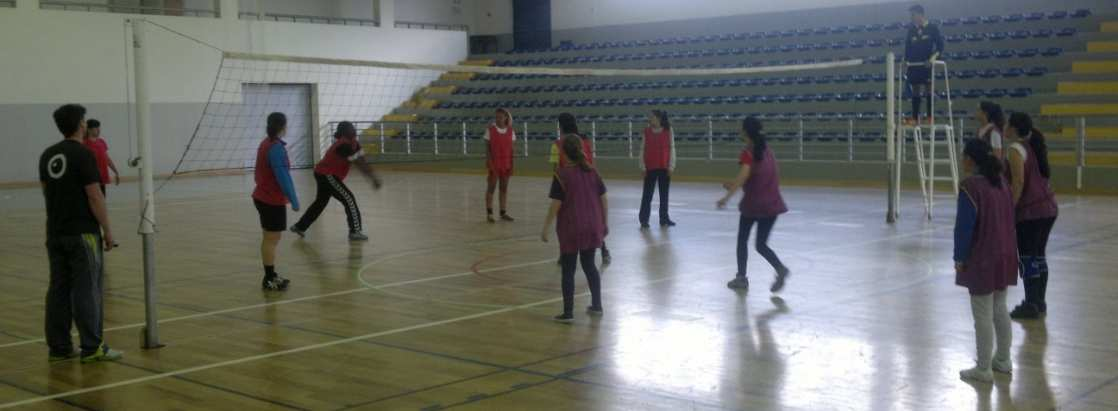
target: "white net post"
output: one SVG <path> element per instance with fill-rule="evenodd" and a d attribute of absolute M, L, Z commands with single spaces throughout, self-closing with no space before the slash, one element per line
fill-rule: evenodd
<path fill-rule="evenodd" d="M 439 139 L 438 122 L 433 123 L 433 133 L 434 151 L 434 155 L 437 156 L 439 155 Z"/>
<path fill-rule="evenodd" d="M 628 142 L 628 158 L 633 158 L 633 122 L 628 120 L 628 130 L 627 134 Z"/>
<path fill-rule="evenodd" d="M 525 158 L 529 157 L 529 127 L 528 122 L 523 122 L 523 134 L 522 138 L 524 147 L 524 156 Z M 510 126 L 511 128 L 511 123 Z"/>
<path fill-rule="evenodd" d="M 410 122 L 405 124 L 405 130 L 406 136 L 405 134 L 406 144 L 406 154 L 410 156 L 412 153 L 411 125 Z"/>
<path fill-rule="evenodd" d="M 380 121 L 379 126 L 379 137 L 380 145 L 379 150 L 381 154 L 386 154 L 386 147 L 385 130 L 384 123 Z"/>
<path fill-rule="evenodd" d="M 895 223 L 899 214 L 898 210 L 900 174 L 900 166 L 897 154 L 897 118 L 896 105 L 897 101 L 895 57 L 894 53 L 890 52 L 886 56 L 886 133 L 887 151 L 886 156 L 889 168 L 889 174 L 887 214 L 886 219 L 887 223 Z"/>
<path fill-rule="evenodd" d="M 139 230 L 143 244 L 144 295 L 145 301 L 145 325 L 143 331 L 143 348 L 150 349 L 161 347 L 158 334 L 157 304 L 154 239 L 155 233 L 155 213 L 151 132 L 148 62 L 146 31 L 146 22 L 142 20 L 131 20 L 133 37 L 135 84 L 135 105 L 138 133 L 138 150 L 140 169 L 141 220 Z"/>
<path fill-rule="evenodd" d="M 713 130 L 713 121 L 712 117 L 708 116 L 707 121 L 708 156 L 707 157 L 708 161 L 713 160 L 714 156 Z"/>
<path fill-rule="evenodd" d="M 597 142 L 596 121 L 591 122 L 592 129 L 591 140 L 592 148 L 592 152 L 595 157 L 598 155 L 597 150 Z"/>
<path fill-rule="evenodd" d="M 468 154 L 467 131 L 467 127 L 466 122 L 462 122 L 461 132 L 462 152 L 464 156 Z"/>

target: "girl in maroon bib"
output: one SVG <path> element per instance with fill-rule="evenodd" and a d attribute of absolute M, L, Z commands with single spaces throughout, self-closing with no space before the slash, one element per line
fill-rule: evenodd
<path fill-rule="evenodd" d="M 741 168 L 735 180 L 724 184 L 727 194 L 717 202 L 718 208 L 724 208 L 740 187 L 743 191 L 743 196 L 739 204 L 740 216 L 737 249 L 738 270 L 735 278 L 726 285 L 733 289 L 748 289 L 748 281 L 746 273 L 749 234 L 754 224 L 758 226 L 756 244 L 756 250 L 776 269 L 776 278 L 771 287 L 771 292 L 779 292 L 783 287 L 786 278 L 790 271 L 767 244 L 769 236 L 778 216 L 788 211 L 780 193 L 778 169 L 774 155 L 767 145 L 766 139 L 762 132 L 763 127 L 759 120 L 751 116 L 743 120 L 743 135 L 747 145 L 741 156 Z"/>
<path fill-rule="evenodd" d="M 562 155 L 567 157 L 569 166 L 559 168 L 553 181 L 550 196 L 552 202 L 541 233 L 541 240 L 548 243 L 552 223 L 557 220 L 556 231 L 561 251 L 563 312 L 554 319 L 560 322 L 569 322 L 573 320 L 574 274 L 577 263 L 581 262 L 590 289 L 592 302 L 588 309 L 589 315 L 601 315 L 603 311 L 600 294 L 600 277 L 595 262 L 596 249 L 603 246 L 604 237 L 608 234 L 606 189 L 600 177 L 583 155 L 580 139 L 575 135 L 567 135 L 562 141 Z"/>
<path fill-rule="evenodd" d="M 484 137 L 487 143 L 487 167 L 488 173 L 486 199 L 487 221 L 491 223 L 495 222 L 493 215 L 493 195 L 499 184 L 500 192 L 500 218 L 505 221 L 515 221 L 512 217 L 507 214 L 507 198 L 508 186 L 513 170 L 514 144 L 516 140 L 515 131 L 513 131 L 511 114 L 505 108 L 498 108 L 495 113 L 495 122 L 489 126 Z"/>
<path fill-rule="evenodd" d="M 1046 257 L 1046 245 L 1058 213 L 1058 207 L 1049 181 L 1050 170 L 1044 136 L 1034 128 L 1031 118 L 1026 113 L 1015 113 L 1010 117 L 1006 135 L 1012 142 L 1008 148 L 1009 172 L 1015 207 L 1017 240 L 1021 271 L 1026 297 L 1010 314 L 1014 319 L 1035 319 L 1045 315 L 1047 310 L 1046 293 L 1049 272 Z"/>
<path fill-rule="evenodd" d="M 968 288 L 976 333 L 977 360 L 976 367 L 959 372 L 962 379 L 985 382 L 993 381 L 992 371 L 1008 373 L 1012 370 L 1009 352 L 1012 341 L 1012 332 L 1006 304 L 1007 287 L 1016 284 L 1017 256 L 1012 199 L 1008 183 L 1002 175 L 1002 163 L 989 143 L 979 139 L 969 140 L 964 151 L 964 167 L 970 175 L 961 183 L 954 235 L 954 258 L 956 270 L 956 284 Z M 996 351 L 991 356 L 996 336 Z"/>
<path fill-rule="evenodd" d="M 659 188 L 659 220 L 661 227 L 670 227 L 675 225 L 668 215 L 670 182 L 676 163 L 676 153 L 672 128 L 665 111 L 653 110 L 649 116 L 649 126 L 643 130 L 643 136 L 641 146 L 642 157 L 639 163 L 644 179 L 643 190 L 638 218 L 642 228 L 649 228 L 652 196 L 657 187 Z"/>

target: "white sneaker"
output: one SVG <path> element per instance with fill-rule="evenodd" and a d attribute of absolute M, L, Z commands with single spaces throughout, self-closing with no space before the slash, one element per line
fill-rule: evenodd
<path fill-rule="evenodd" d="M 993 382 L 993 373 L 989 370 L 984 370 L 977 367 L 961 371 L 960 372 L 960 378 L 967 381 L 972 381 L 988 383 Z"/>
<path fill-rule="evenodd" d="M 992 362 L 992 371 L 1005 374 L 1012 374 L 1013 368 L 1012 363 L 1010 359 L 1000 360 L 995 358 Z"/>

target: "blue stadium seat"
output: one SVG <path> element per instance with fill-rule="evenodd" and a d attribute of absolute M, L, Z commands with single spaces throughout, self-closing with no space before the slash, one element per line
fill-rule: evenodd
<path fill-rule="evenodd" d="M 871 64 L 881 64 L 885 62 L 885 56 L 878 55 L 874 55 L 864 59 Z"/>
<path fill-rule="evenodd" d="M 1026 71 L 1026 75 L 1032 77 L 1037 77 L 1046 75 L 1049 70 L 1045 67 L 1036 66 L 1038 67 L 1033 67 Z"/>
<path fill-rule="evenodd" d="M 817 51 L 828 50 L 830 49 L 830 44 L 823 42 L 819 42 L 821 43 L 817 43 L 811 44 L 812 49 Z"/>
<path fill-rule="evenodd" d="M 796 100 L 794 95 L 779 95 L 775 100 L 779 103 L 790 103 Z"/>
<path fill-rule="evenodd" d="M 1002 50 L 997 50 L 993 52 L 994 57 L 1001 59 L 1012 58 L 1017 55 L 1016 50 L 1012 49 L 1000 49 Z"/>
<path fill-rule="evenodd" d="M 1058 20 L 1066 18 L 1069 14 L 1065 11 L 1054 11 L 1050 13 L 1049 13 L 1047 17 L 1051 20 Z"/>
<path fill-rule="evenodd" d="M 784 38 L 793 37 L 797 34 L 796 30 L 792 29 L 788 29 L 781 31 L 780 36 Z"/>
<path fill-rule="evenodd" d="M 856 74 L 852 76 L 852 78 L 853 82 L 858 83 L 864 83 L 870 81 L 873 77 L 867 74 Z"/>
<path fill-rule="evenodd" d="M 977 50 L 979 51 L 974 51 L 970 53 L 971 58 L 978 60 L 988 59 L 992 57 L 992 52 L 985 50 Z"/>
<path fill-rule="evenodd" d="M 970 99 L 974 99 L 983 97 L 984 93 L 981 89 L 967 89 L 965 90 L 960 90 L 960 95 L 965 98 Z"/>
<path fill-rule="evenodd" d="M 1018 98 L 1022 98 L 1030 96 L 1032 93 L 1032 88 L 1016 88 L 1011 91 L 1007 94 L 1011 97 Z"/>
<path fill-rule="evenodd" d="M 868 101 L 872 99 L 873 97 L 872 93 L 855 93 L 854 95 L 854 99 L 858 101 Z"/>
<path fill-rule="evenodd" d="M 1076 28 L 1072 27 L 1069 27 L 1062 29 L 1055 34 L 1060 37 L 1065 37 L 1074 36 L 1077 32 Z"/>
<path fill-rule="evenodd" d="M 849 32 L 849 28 L 845 26 L 838 26 L 831 28 L 831 34 L 844 34 L 848 32 Z"/>
<path fill-rule="evenodd" d="M 809 94 L 804 94 L 800 95 L 794 95 L 792 96 L 795 101 L 803 103 L 804 102 L 810 102 L 815 101 L 815 95 Z"/>
<path fill-rule="evenodd" d="M 809 28 L 803 28 L 805 29 L 800 29 L 796 31 L 796 34 L 801 37 L 810 36 L 814 33 L 814 30 Z"/>
<path fill-rule="evenodd" d="M 772 39 L 774 38 L 778 38 L 781 36 L 781 32 L 777 30 L 773 30 L 775 31 L 769 31 L 764 33 L 764 38 Z"/>
<path fill-rule="evenodd" d="M 812 30 L 813 34 L 819 36 L 826 35 L 830 33 L 830 28 L 828 27 L 819 27 Z"/>
<path fill-rule="evenodd" d="M 985 35 L 982 33 L 975 32 L 965 33 L 964 36 L 965 40 L 969 42 L 979 42 L 985 40 Z"/>
<path fill-rule="evenodd" d="M 1006 78 L 1011 78 L 1020 77 L 1024 75 L 1024 70 L 1017 68 L 1008 68 L 1002 71 L 1002 76 Z M 1020 57 L 1020 52 L 1019 55 Z"/>
<path fill-rule="evenodd" d="M 989 79 L 996 78 L 1001 76 L 1001 70 L 996 68 L 991 68 L 980 71 L 978 74 L 981 78 Z"/>
<path fill-rule="evenodd" d="M 829 93 L 824 93 L 816 94 L 814 97 L 814 101 L 819 102 L 829 102 L 835 99 L 835 93 L 831 93 L 827 92 Z"/>
<path fill-rule="evenodd" d="M 783 77 L 778 79 L 778 83 L 782 85 L 791 85 L 795 84 L 797 78 L 793 77 Z"/>
<path fill-rule="evenodd" d="M 944 39 L 947 43 L 959 43 L 964 41 L 965 37 L 961 35 L 948 35 L 944 37 Z"/>
<path fill-rule="evenodd" d="M 1084 18 L 1088 17 L 1092 15 L 1091 11 L 1088 9 L 1077 9 L 1072 14 L 1071 12 L 1070 17 L 1075 18 Z"/>
<path fill-rule="evenodd" d="M 801 77 L 797 77 L 796 80 L 796 84 L 803 85 L 811 84 L 815 80 L 811 77 L 803 76 Z"/>
<path fill-rule="evenodd" d="M 1062 48 L 1054 47 L 1046 49 L 1041 53 L 1041 54 L 1046 57 L 1052 57 L 1059 56 L 1063 52 Z"/>
<path fill-rule="evenodd" d="M 779 47 L 779 51 L 782 52 L 789 52 L 796 51 L 796 47 L 793 45 L 787 44 Z"/>
<path fill-rule="evenodd" d="M 848 43 L 844 42 L 833 42 L 829 47 L 833 50 L 843 50 L 847 48 L 848 48 Z"/>
<path fill-rule="evenodd" d="M 948 19 L 943 19 L 940 24 L 941 26 L 946 27 L 951 27 L 958 26 L 960 23 L 960 19 L 956 18 L 946 18 Z"/>
<path fill-rule="evenodd" d="M 844 93 L 840 93 L 836 95 L 834 99 L 837 101 L 844 102 L 854 100 L 856 93 L 848 92 Z"/>
<path fill-rule="evenodd" d="M 885 25 L 883 28 L 884 31 L 897 31 L 902 29 L 906 26 L 905 25 L 899 22 L 895 22 Z"/>
<path fill-rule="evenodd" d="M 985 16 L 981 18 L 982 23 L 987 24 L 996 24 L 1001 22 L 1002 20 L 1002 16 L 998 15 L 993 15 L 989 16 Z"/>
<path fill-rule="evenodd" d="M 835 76 L 833 81 L 837 84 L 843 84 L 851 82 L 853 79 L 853 75 L 842 75 L 838 76 Z"/>
<path fill-rule="evenodd" d="M 865 44 L 867 48 L 879 48 L 883 46 L 885 44 L 879 39 L 871 39 L 866 41 L 866 44 Z"/>
<path fill-rule="evenodd" d="M 875 82 L 885 82 L 886 80 L 886 75 L 883 73 L 876 73 L 871 75 L 871 80 Z"/>
<path fill-rule="evenodd" d="M 869 24 L 865 26 L 865 31 L 868 32 L 872 32 L 874 33 L 882 31 L 885 26 L 882 24 Z"/>
<path fill-rule="evenodd" d="M 986 35 L 987 39 L 992 41 L 996 41 L 1005 40 L 1008 36 L 1009 38 L 1009 33 L 1003 32 L 991 32 Z"/>
<path fill-rule="evenodd" d="M 1042 20 L 1045 18 L 1045 13 L 1041 12 L 1032 12 L 1025 15 L 1025 20 L 1029 21 L 1033 21 Z"/>
<path fill-rule="evenodd" d="M 976 25 L 980 23 L 981 23 L 981 18 L 973 16 L 969 16 L 971 17 L 965 17 L 961 19 L 961 23 L 964 25 Z"/>
<path fill-rule="evenodd" d="M 874 99 L 880 101 L 884 101 L 888 98 L 884 92 L 874 92 L 873 95 Z"/>
<path fill-rule="evenodd" d="M 1041 52 L 1035 48 L 1028 48 L 1022 49 L 1017 51 L 1017 57 L 1024 58 L 1029 58 L 1037 56 Z"/>
<path fill-rule="evenodd" d="M 1009 33 L 1009 37 L 1012 39 L 1017 39 L 1017 40 L 1030 38 L 1032 36 L 1032 32 L 1028 30 L 1018 30 Z"/>
<path fill-rule="evenodd" d="M 1004 21 L 1008 23 L 1014 23 L 1022 21 L 1024 19 L 1024 15 L 1020 13 L 1013 13 L 1015 14 L 1011 14 L 1004 17 L 1003 20 Z"/>
<path fill-rule="evenodd" d="M 990 98 L 1001 98 L 1005 97 L 1008 93 L 1007 89 L 1001 88 L 994 88 L 985 91 L 985 97 Z"/>
<path fill-rule="evenodd" d="M 827 75 L 823 76 L 818 76 L 814 78 L 814 82 L 817 84 L 829 84 L 833 82 L 834 82 L 835 77 L 830 75 Z"/>

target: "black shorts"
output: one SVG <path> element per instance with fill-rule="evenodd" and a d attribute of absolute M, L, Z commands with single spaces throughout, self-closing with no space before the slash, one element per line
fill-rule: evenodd
<path fill-rule="evenodd" d="M 909 84 L 920 85 L 929 84 L 931 81 L 931 69 L 926 66 L 912 66 L 907 68 L 907 79 Z"/>
<path fill-rule="evenodd" d="M 281 232 L 287 230 L 286 219 L 286 207 L 282 206 L 272 205 L 264 203 L 256 199 L 252 199 L 258 212 L 262 229 L 269 232 Z"/>

